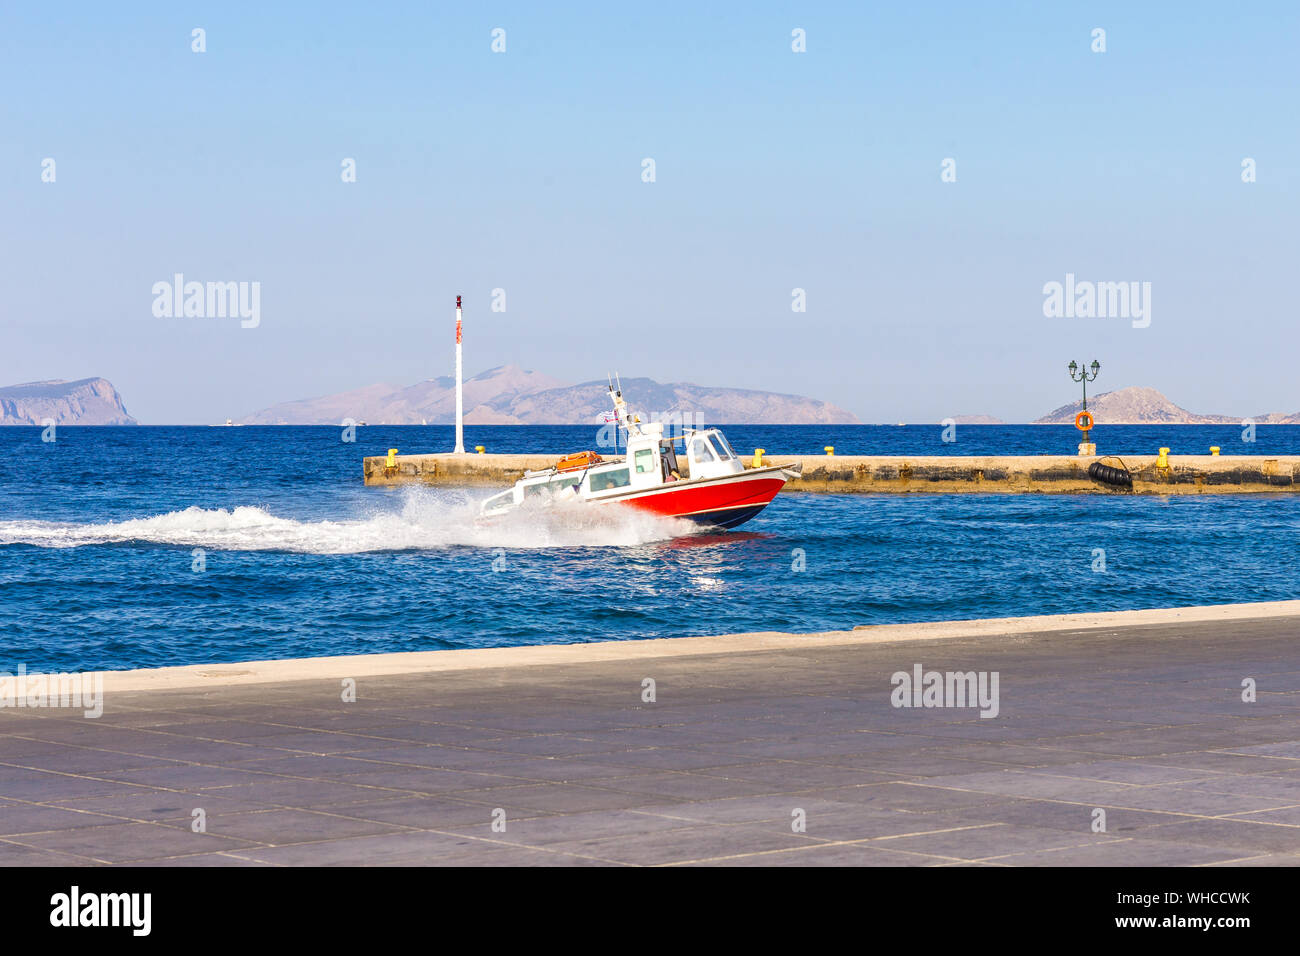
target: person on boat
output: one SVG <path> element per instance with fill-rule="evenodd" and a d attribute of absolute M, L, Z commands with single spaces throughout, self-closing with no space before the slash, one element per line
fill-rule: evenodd
<path fill-rule="evenodd" d="M 670 458 L 669 453 L 665 450 L 661 455 L 662 474 L 664 482 L 668 482 L 680 480 L 680 475 L 670 462 Z"/>

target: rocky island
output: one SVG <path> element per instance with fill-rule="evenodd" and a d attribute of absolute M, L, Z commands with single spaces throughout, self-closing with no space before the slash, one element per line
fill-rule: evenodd
<path fill-rule="evenodd" d="M 110 382 L 103 378 L 88 378 L 74 381 L 50 380 L 0 387 L 0 425 L 42 425 L 51 420 L 58 425 L 137 425 L 137 421 L 129 415 L 118 392 Z"/>

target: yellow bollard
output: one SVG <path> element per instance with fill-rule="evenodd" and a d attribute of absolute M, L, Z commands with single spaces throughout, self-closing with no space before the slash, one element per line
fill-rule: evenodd
<path fill-rule="evenodd" d="M 394 468 L 396 465 L 395 459 L 398 452 L 398 448 L 389 448 L 386 463 L 386 468 Z"/>
<path fill-rule="evenodd" d="M 1161 447 L 1159 450 L 1159 455 L 1157 463 L 1157 468 L 1169 468 L 1168 455 L 1171 450 L 1167 447 Z"/>
<path fill-rule="evenodd" d="M 1210 454 L 1213 456 L 1219 456 L 1220 452 L 1220 446 L 1210 446 Z"/>
<path fill-rule="evenodd" d="M 834 446 L 824 446 L 824 451 L 827 456 L 833 456 L 835 452 L 834 451 Z"/>
<path fill-rule="evenodd" d="M 477 454 L 485 454 L 485 446 L 481 445 L 476 445 L 475 447 Z"/>
<path fill-rule="evenodd" d="M 751 467 L 757 468 L 762 466 L 762 457 L 766 450 L 762 448 L 756 448 L 753 457 Z"/>

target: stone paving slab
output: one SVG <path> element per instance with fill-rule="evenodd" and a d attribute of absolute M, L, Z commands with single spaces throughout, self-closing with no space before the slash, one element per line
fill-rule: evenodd
<path fill-rule="evenodd" d="M 719 653 L 568 656 L 561 664 L 538 658 L 504 666 L 375 674 L 359 664 L 355 702 L 344 702 L 337 674 L 303 680 L 110 691 L 98 720 L 64 709 L 0 709 L 0 865 L 643 865 L 924 866 L 1294 865 L 1300 861 L 1300 614 L 1126 624 L 1111 616 L 1104 627 L 969 633 L 911 641 L 733 643 Z M 891 675 L 920 663 L 926 670 L 999 672 L 999 713 L 989 720 L 973 708 L 898 708 L 891 705 Z M 1240 699 L 1246 677 L 1256 681 L 1257 702 Z M 654 702 L 641 699 L 646 677 L 655 680 Z M 1106 811 L 1106 832 L 1093 832 L 1096 810 Z"/>

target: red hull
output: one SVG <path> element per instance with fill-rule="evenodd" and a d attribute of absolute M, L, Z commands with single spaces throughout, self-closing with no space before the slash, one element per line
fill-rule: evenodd
<path fill-rule="evenodd" d="M 617 502 L 662 516 L 683 518 L 707 524 L 730 528 L 749 520 L 769 504 L 785 485 L 787 479 L 778 467 L 696 482 L 687 481 L 660 486 L 653 489 L 597 500 L 591 503 Z"/>

